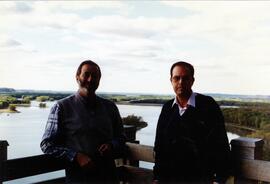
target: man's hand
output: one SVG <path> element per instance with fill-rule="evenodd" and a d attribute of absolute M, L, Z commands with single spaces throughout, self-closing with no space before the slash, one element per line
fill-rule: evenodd
<path fill-rule="evenodd" d="M 94 164 L 90 157 L 82 153 L 77 153 L 75 159 L 76 157 L 76 160 L 80 166 L 81 167 L 86 167 L 86 166 L 90 168 L 94 167 Z"/>
<path fill-rule="evenodd" d="M 102 144 L 99 148 L 98 150 L 101 156 L 102 156 L 106 155 L 110 153 L 112 149 L 112 146 L 109 144 Z"/>

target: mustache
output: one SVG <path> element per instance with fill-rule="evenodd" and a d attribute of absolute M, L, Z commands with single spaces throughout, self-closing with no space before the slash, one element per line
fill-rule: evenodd
<path fill-rule="evenodd" d="M 82 82 L 79 80 L 77 80 L 78 83 L 81 87 L 92 86 L 96 84 L 92 82 Z"/>
<path fill-rule="evenodd" d="M 92 90 L 90 91 L 95 91 L 98 87 L 99 86 L 98 83 L 92 82 L 85 82 L 78 80 L 77 83 L 78 81 L 79 88 L 80 88 L 87 91 Z"/>

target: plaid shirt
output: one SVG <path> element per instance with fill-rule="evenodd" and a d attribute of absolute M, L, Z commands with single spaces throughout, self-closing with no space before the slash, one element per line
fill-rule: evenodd
<path fill-rule="evenodd" d="M 44 134 L 40 145 L 42 151 L 47 154 L 51 155 L 57 158 L 64 158 L 70 161 L 73 161 L 77 153 L 77 150 L 71 149 L 61 145 L 63 144 L 59 143 L 61 139 L 59 132 L 59 123 L 61 123 L 61 119 L 62 107 L 60 107 L 59 103 L 56 103 L 51 109 L 48 119 Z M 124 133 L 123 130 L 121 119 L 119 112 L 116 106 L 115 107 L 113 117 L 115 123 L 113 127 L 114 127 L 114 130 L 113 130 L 115 134 L 110 143 L 112 146 L 113 150 L 116 155 L 121 154 L 125 146 L 125 142 L 126 138 Z M 83 101 L 85 101 L 80 96 L 79 94 L 75 94 L 75 98 L 79 99 Z M 103 116 L 103 114 L 97 114 L 97 116 Z M 98 98 L 96 98 L 100 100 L 102 99 Z"/>
<path fill-rule="evenodd" d="M 42 138 L 42 142 L 41 142 L 40 146 L 43 152 L 47 154 L 52 155 L 57 158 L 63 158 L 63 157 L 69 160 L 69 161 L 73 161 L 75 157 L 76 153 L 74 150 L 65 147 L 57 146 L 56 145 L 56 141 L 58 129 L 58 123 L 59 119 L 60 107 L 58 103 L 56 103 L 52 108 L 50 112 L 45 130 L 45 132 Z"/>

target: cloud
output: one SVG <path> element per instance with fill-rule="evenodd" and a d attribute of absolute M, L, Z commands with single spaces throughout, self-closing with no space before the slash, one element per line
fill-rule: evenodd
<path fill-rule="evenodd" d="M 28 44 L 22 43 L 22 42 L 17 40 L 16 38 L 12 38 L 8 36 L 1 35 L 0 40 L 0 52 L 7 54 L 13 55 L 17 53 L 32 53 L 39 52 L 34 47 Z"/>
<path fill-rule="evenodd" d="M 76 24 L 84 19 L 84 15 L 96 8 L 104 9 L 104 11 L 109 9 L 114 10 L 119 13 L 119 9 L 126 7 L 122 2 L 113 2 L 105 1 L 107 2 L 89 1 L 66 1 L 68 2 L 60 1 L 45 1 L 23 2 L 18 2 L 0 2 L 1 6 L 0 7 L 1 12 L 0 19 L 4 20 L 2 23 L 3 28 L 7 29 L 10 27 L 15 27 L 19 28 L 24 27 L 47 27 L 55 29 L 62 29 L 64 28 L 69 29 L 76 25 Z M 84 11 L 87 13 L 82 13 L 79 11 Z"/>
<path fill-rule="evenodd" d="M 12 1 L 5 1 L 1 2 L 1 4 L 0 9 L 3 14 L 19 13 L 17 14 L 27 13 L 31 12 L 33 9 L 31 5 L 33 3 L 29 2 L 25 2 L 19 1 L 18 2 Z"/>
<path fill-rule="evenodd" d="M 106 9 L 117 9 L 126 8 L 126 4 L 120 1 L 40 1 L 35 3 L 34 4 L 35 8 L 40 9 L 45 9 L 51 11 L 73 10 L 89 10 L 97 8 Z"/>
<path fill-rule="evenodd" d="M 11 47 L 15 47 L 23 45 L 18 41 L 13 39 L 0 39 L 0 47 L 9 47 L 7 48 Z"/>
<path fill-rule="evenodd" d="M 9 1 L 11 2 L 0 2 L 1 20 L 0 35 L 8 35 L 0 41 L 1 53 L 0 51 L 1 65 L 20 58 L 21 68 L 27 66 L 29 80 L 40 78 L 32 76 L 44 74 L 43 79 L 49 76 L 59 77 L 73 75 L 79 63 L 84 60 L 91 59 L 99 63 L 104 71 L 104 91 L 114 88 L 129 90 L 139 90 L 159 91 L 172 90 L 167 86 L 168 80 L 168 72 L 171 64 L 175 61 L 183 60 L 193 63 L 197 70 L 198 89 L 207 89 L 216 91 L 220 88 L 230 91 L 230 83 L 235 82 L 233 91 L 252 73 L 252 69 L 261 74 L 260 79 L 267 78 L 270 68 L 268 47 L 270 40 L 269 34 L 270 28 L 270 15 L 269 11 L 270 3 L 266 2 L 249 2 L 179 1 L 168 1 L 151 3 L 144 3 L 144 11 L 149 10 L 149 14 L 138 9 L 142 5 L 138 2 L 112 1 L 35 1 L 25 2 Z M 159 11 L 169 11 L 170 7 L 175 12 L 180 11 L 179 15 L 168 12 L 160 14 Z M 111 82 L 120 80 L 128 86 L 122 85 Z M 244 89 L 248 89 L 248 82 L 245 82 Z M 252 79 L 251 83 L 255 86 L 256 80 Z M 20 73 L 19 67 L 14 71 Z M 263 89 L 262 84 L 258 90 Z M 150 87 L 148 81 L 152 82 Z"/>
<path fill-rule="evenodd" d="M 16 8 L 14 8 L 16 12 L 23 13 L 27 13 L 32 11 L 33 10 L 31 6 L 27 3 L 23 2 L 16 2 L 15 7 Z"/>

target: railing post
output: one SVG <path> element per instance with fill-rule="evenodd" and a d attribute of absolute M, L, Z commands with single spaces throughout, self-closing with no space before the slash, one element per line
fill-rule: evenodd
<path fill-rule="evenodd" d="M 139 144 L 139 141 L 136 140 L 136 137 L 137 127 L 133 125 L 124 125 L 124 128 L 127 139 L 127 142 L 135 143 Z M 139 167 L 139 161 L 137 160 L 125 160 L 125 165 L 129 165 Z"/>
<path fill-rule="evenodd" d="M 4 170 L 2 162 L 7 160 L 7 149 L 8 145 L 9 145 L 7 141 L 4 140 L 0 140 L 0 184 L 2 184 L 3 180 L 3 172 L 4 174 L 3 168 Z"/>
<path fill-rule="evenodd" d="M 132 125 L 124 125 L 124 131 L 126 135 L 127 140 L 128 142 L 132 142 L 136 140 L 136 133 L 137 129 L 136 126 Z"/>
<path fill-rule="evenodd" d="M 240 183 L 244 182 L 245 183 L 259 183 L 255 181 L 245 180 L 243 182 L 243 178 L 241 178 L 241 172 L 240 168 L 241 160 L 242 159 L 259 160 L 262 159 L 263 153 L 263 148 L 264 142 L 262 139 L 252 138 L 241 137 L 231 140 L 232 159 L 234 166 L 233 164 L 234 170 L 235 175 L 236 173 L 236 178 L 234 179 L 238 179 L 234 182 L 236 183 L 240 182 Z M 239 180 L 240 178 L 241 182 Z"/>
<path fill-rule="evenodd" d="M 139 166 L 139 161 L 134 161 L 129 159 L 129 153 L 126 153 L 127 154 L 125 158 L 122 158 L 115 160 L 116 164 L 117 165 L 119 170 L 118 171 L 119 176 L 122 183 L 126 183 L 128 179 L 127 174 L 127 172 L 125 168 L 121 166 L 126 165 L 134 165 Z M 126 137 L 126 141 L 129 142 L 135 143 L 139 143 L 139 141 L 136 141 L 136 137 L 137 127 L 133 125 L 124 125 L 124 130 Z M 129 152 L 129 150 L 125 150 L 127 151 Z"/>
<path fill-rule="evenodd" d="M 129 142 L 136 142 L 136 130 L 137 132 L 136 126 L 132 125 L 124 125 L 124 132 L 126 136 L 126 141 Z M 125 158 L 120 158 L 115 160 L 117 166 L 119 166 L 126 165 L 127 163 L 127 159 Z"/>

